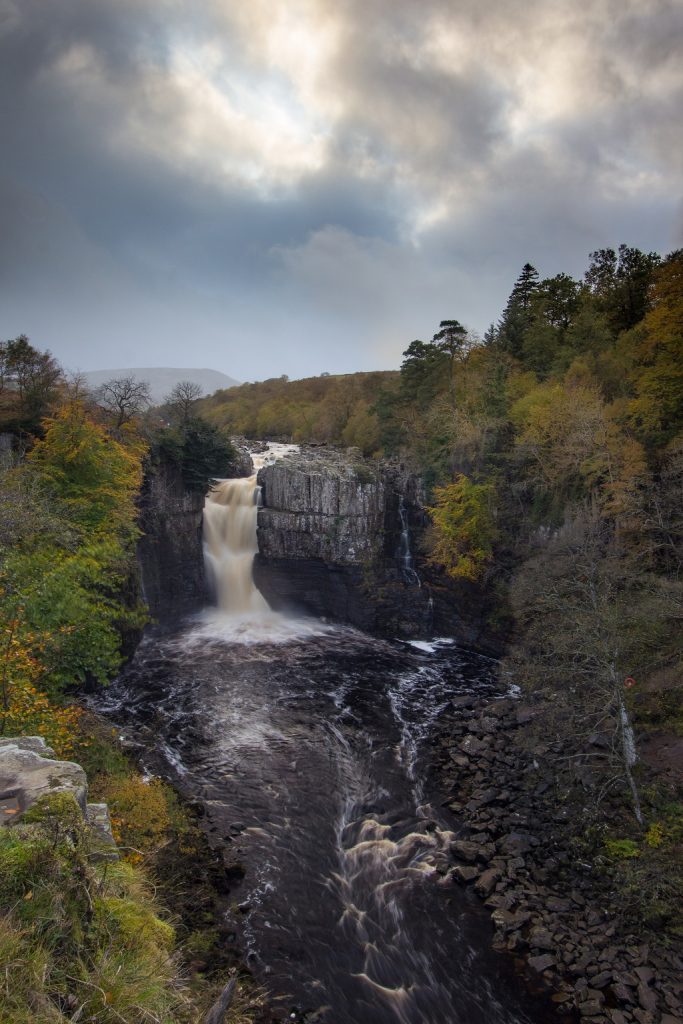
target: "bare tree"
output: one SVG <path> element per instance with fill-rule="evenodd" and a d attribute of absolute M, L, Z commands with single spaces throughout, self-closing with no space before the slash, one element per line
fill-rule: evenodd
<path fill-rule="evenodd" d="M 198 399 L 202 397 L 203 393 L 202 387 L 196 383 L 188 380 L 184 380 L 177 383 L 169 394 L 165 397 L 165 402 L 176 411 L 183 424 L 187 424 L 191 416 L 192 409 Z"/>
<path fill-rule="evenodd" d="M 145 381 L 139 381 L 132 374 L 119 378 L 114 378 L 104 383 L 96 392 L 96 397 L 99 404 L 115 417 L 115 426 L 118 430 L 126 423 L 146 409 L 151 403 L 150 384 Z"/>
<path fill-rule="evenodd" d="M 640 824 L 643 820 L 633 768 L 637 759 L 635 739 L 628 712 L 628 689 L 634 676 L 639 679 L 661 665 L 665 665 L 673 655 L 683 607 L 683 585 L 659 575 L 620 548 L 619 539 L 610 525 L 601 519 L 596 508 L 588 506 L 578 511 L 543 549 L 525 563 L 513 582 L 511 598 L 522 633 L 507 664 L 545 698 L 544 728 L 562 742 L 567 763 L 576 767 L 591 765 L 604 790 L 623 781 L 631 794 L 635 817 Z"/>

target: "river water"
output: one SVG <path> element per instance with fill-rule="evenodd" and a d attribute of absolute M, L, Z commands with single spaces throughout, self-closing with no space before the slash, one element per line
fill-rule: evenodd
<path fill-rule="evenodd" d="M 206 823 L 214 843 L 224 848 L 226 860 L 244 864 L 245 875 L 237 893 L 239 934 L 246 957 L 283 1019 L 348 1024 L 515 1024 L 548 1019 L 526 995 L 506 958 L 489 950 L 491 927 L 480 905 L 442 875 L 456 822 L 441 806 L 442 795 L 428 768 L 439 719 L 464 694 L 496 695 L 499 691 L 488 658 L 458 649 L 450 640 L 416 644 L 378 640 L 347 627 L 284 618 L 259 605 L 242 578 L 240 606 L 211 609 L 171 634 L 147 635 L 129 666 L 101 700 L 101 708 L 149 752 L 151 765 L 204 805 Z M 215 523 L 207 529 L 207 562 L 213 574 L 226 570 L 220 544 L 253 545 L 252 534 Z M 258 500 L 255 477 L 243 483 L 252 498 L 231 494 L 242 509 Z M 221 484 L 208 500 L 231 512 Z"/>

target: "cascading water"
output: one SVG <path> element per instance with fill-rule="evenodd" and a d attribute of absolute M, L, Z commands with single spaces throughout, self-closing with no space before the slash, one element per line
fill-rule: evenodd
<path fill-rule="evenodd" d="M 398 508 L 401 527 L 401 532 L 397 557 L 401 566 L 405 581 L 412 584 L 421 585 L 420 578 L 413 565 L 413 558 L 410 543 L 410 537 L 406 507 L 403 495 L 401 494 Z"/>
<path fill-rule="evenodd" d="M 215 592 L 219 609 L 229 616 L 259 615 L 268 611 L 270 607 L 253 582 L 252 568 L 254 556 L 258 550 L 257 537 L 257 520 L 259 489 L 257 483 L 258 471 L 266 460 L 262 457 L 254 460 L 254 474 L 246 478 L 219 480 L 206 497 L 203 520 L 205 565 Z"/>
<path fill-rule="evenodd" d="M 299 449 L 297 445 L 270 443 L 264 452 L 253 455 L 253 472 L 249 477 L 217 480 L 206 497 L 203 516 L 204 556 L 206 571 L 216 599 L 216 607 L 205 611 L 197 617 L 195 627 L 187 636 L 187 644 L 202 643 L 214 639 L 243 643 L 288 642 L 294 638 L 315 635 L 326 631 L 326 626 L 313 620 L 292 617 L 273 611 L 254 583 L 253 576 L 253 560 L 258 550 L 257 525 L 260 490 L 257 480 L 259 469 Z"/>

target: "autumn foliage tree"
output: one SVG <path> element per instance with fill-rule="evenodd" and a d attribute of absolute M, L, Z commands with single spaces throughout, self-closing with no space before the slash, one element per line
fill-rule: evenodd
<path fill-rule="evenodd" d="M 474 484 L 461 473 L 454 482 L 434 489 L 434 505 L 428 509 L 432 520 L 432 533 L 428 561 L 432 564 L 443 568 L 448 576 L 454 579 L 473 581 L 480 579 L 492 557 L 496 530 L 491 506 L 494 488 L 488 484 Z"/>
<path fill-rule="evenodd" d="M 26 459 L 6 459 L 0 470 L 0 507 L 5 513 L 0 531 L 0 629 L 4 644 L 0 657 L 0 681 L 2 700 L 2 729 L 15 732 L 34 731 L 46 736 L 60 753 L 67 752 L 78 712 L 63 703 L 61 695 L 84 681 L 106 682 L 120 666 L 122 632 L 140 626 L 145 613 L 130 597 L 137 536 L 135 498 L 140 485 L 145 447 L 133 428 L 124 426 L 116 439 L 94 419 L 81 399 L 66 399 L 43 424 Z"/>

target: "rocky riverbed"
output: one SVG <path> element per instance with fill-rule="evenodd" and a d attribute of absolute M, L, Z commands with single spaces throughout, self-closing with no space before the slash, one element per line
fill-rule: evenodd
<path fill-rule="evenodd" d="M 442 733 L 435 746 L 434 766 L 447 797 L 444 802 L 462 823 L 451 846 L 453 863 L 442 884 L 469 888 L 491 912 L 494 948 L 508 951 L 527 974 L 531 987 L 549 990 L 559 1016 L 568 1014 L 589 1024 L 680 1024 L 683 1019 L 683 961 L 677 951 L 655 937 L 644 940 L 642 929 L 637 936 L 622 913 L 618 891 L 611 891 L 598 867 L 578 859 L 573 839 L 580 808 L 568 791 L 557 793 L 555 764 L 563 752 L 550 746 L 528 743 L 528 731 L 538 710 L 513 700 L 496 700 L 483 705 L 477 698 L 464 696 L 442 722 Z"/>

